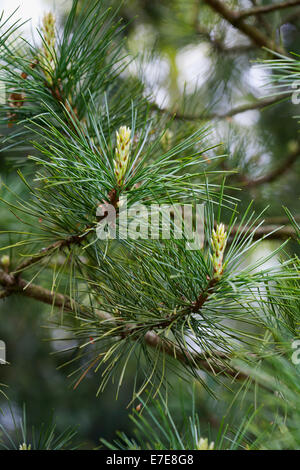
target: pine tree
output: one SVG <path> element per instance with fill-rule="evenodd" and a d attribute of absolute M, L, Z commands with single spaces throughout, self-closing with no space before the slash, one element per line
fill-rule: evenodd
<path fill-rule="evenodd" d="M 129 72 L 133 61 L 144 63 L 145 57 L 132 58 L 125 34 L 130 26 L 120 20 L 127 7 L 108 7 L 105 1 L 74 2 L 62 29 L 52 11 L 45 14 L 39 30 L 39 41 L 36 45 L 22 38 L 19 21 L 0 15 L 0 82 L 6 87 L 0 113 L 1 139 L 6 168 L 0 190 L 3 220 L 1 228 L 0 295 L 4 306 L 11 296 L 17 298 L 20 306 L 26 297 L 47 305 L 48 325 L 63 332 L 69 341 L 60 351 L 75 391 L 92 375 L 95 392 L 99 397 L 112 385 L 118 399 L 130 382 L 131 419 L 136 429 L 135 438 L 121 431 L 112 444 L 102 438 L 101 445 L 110 449 L 203 450 L 226 449 L 299 449 L 299 370 L 297 350 L 299 344 L 300 268 L 299 257 L 300 227 L 293 207 L 284 207 L 286 227 L 264 219 L 266 210 L 261 203 L 247 201 L 249 189 L 274 181 L 295 164 L 300 152 L 297 141 L 285 145 L 291 149 L 286 161 L 263 175 L 250 176 L 256 162 L 242 155 L 248 135 L 229 121 L 228 143 L 218 141 L 220 130 L 213 120 L 227 120 L 245 111 L 288 102 L 298 79 L 300 65 L 299 56 L 288 54 L 283 45 L 265 32 L 270 30 L 269 15 L 280 15 L 300 2 L 269 3 L 238 10 L 219 1 L 196 2 L 196 12 L 186 11 L 180 0 L 161 7 L 154 2 L 146 13 L 155 18 L 161 49 L 172 55 L 167 30 L 162 35 L 160 19 L 169 10 L 173 21 L 171 32 L 181 31 L 176 40 L 183 43 L 195 32 L 219 55 L 253 55 L 270 77 L 271 95 L 224 112 L 213 109 L 213 98 L 219 96 L 216 71 L 211 72 L 211 85 L 186 93 L 181 101 L 170 100 L 170 108 L 160 106 L 145 84 L 144 77 Z M 73 442 L 77 431 L 71 426 L 60 433 L 53 422 L 30 431 L 24 409 L 22 419 L 11 432 L 1 425 L 3 448 L 19 450 L 77 448 Z M 222 418 L 216 429 L 203 428 L 197 409 L 199 397 L 206 394 L 206 416 L 216 405 Z M 227 22 L 248 39 L 248 43 L 226 46 Z M 250 257 L 268 239 L 281 240 L 275 248 L 256 259 Z M 207 30 L 203 30 L 200 19 L 202 12 L 207 20 Z M 194 106 L 203 98 L 204 108 L 199 112 Z M 14 417 L 14 408 L 7 406 L 5 413 Z M 10 391 L 3 384 L 1 391 L 9 397 Z M 218 35 L 212 32 L 214 22 L 218 27 Z M 231 59 L 225 58 L 222 65 L 229 65 Z M 229 80 L 238 82 L 240 75 Z"/>

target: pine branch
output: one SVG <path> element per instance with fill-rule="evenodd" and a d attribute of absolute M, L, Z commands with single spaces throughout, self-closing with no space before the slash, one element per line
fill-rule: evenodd
<path fill-rule="evenodd" d="M 253 16 L 263 14 L 271 13 L 276 11 L 285 9 L 300 5 L 300 0 L 288 0 L 290 1 L 286 1 L 274 4 L 259 6 L 254 7 L 243 11 L 238 12 L 238 18 L 241 19 L 248 18 L 246 17 Z"/>
<path fill-rule="evenodd" d="M 84 315 L 87 311 L 86 307 L 80 305 L 69 297 L 60 293 L 53 292 L 41 286 L 35 284 L 29 283 L 25 280 L 21 278 L 16 278 L 13 274 L 9 274 L 0 269 L 0 283 L 5 289 L 0 295 L 0 300 L 13 294 L 18 294 L 25 297 L 31 298 L 46 304 L 62 309 L 66 312 L 72 313 L 76 312 Z M 161 352 L 187 365 L 192 363 L 203 369 L 216 374 L 221 372 L 231 376 L 236 376 L 237 372 L 230 368 L 224 369 L 224 360 L 227 356 L 217 352 L 213 354 L 211 359 L 207 358 L 202 354 L 197 354 L 182 350 L 172 343 L 166 340 L 162 340 L 160 336 L 153 331 L 148 331 L 144 336 L 145 344 L 152 348 L 157 349 Z M 100 310 L 95 310 L 95 313 L 101 320 L 115 322 L 115 318 L 111 315 Z M 117 330 L 116 334 L 123 338 L 130 335 L 131 339 L 133 330 L 132 326 L 128 327 L 125 325 L 122 332 Z M 216 368 L 215 360 L 224 359 L 219 368 Z"/>
<path fill-rule="evenodd" d="M 23 296 L 36 299 L 37 300 L 47 304 L 62 308 L 66 311 L 73 311 L 74 307 L 72 300 L 59 293 L 52 292 L 46 289 L 41 286 L 30 283 L 21 278 L 17 278 L 12 274 L 7 273 L 0 269 L 0 283 L 5 289 L 2 294 L 2 298 L 6 297 L 14 293 L 17 293 Z"/>
<path fill-rule="evenodd" d="M 199 312 L 208 298 L 214 287 L 217 283 L 217 279 L 213 278 L 211 278 L 208 283 L 206 288 L 205 289 L 198 297 L 196 301 L 192 306 L 191 311 L 195 313 L 198 312 Z"/>
<path fill-rule="evenodd" d="M 82 241 L 86 239 L 89 234 L 94 227 L 92 226 L 87 226 L 84 232 L 80 234 L 72 235 L 64 239 L 54 242 L 47 247 L 42 249 L 35 255 L 30 257 L 19 264 L 16 268 L 14 272 L 14 277 L 18 276 L 21 272 L 42 260 L 46 257 L 51 255 L 58 250 L 61 250 L 66 247 L 70 247 L 72 245 L 81 245 Z M 108 198 L 109 202 L 116 208 L 118 214 L 118 210 L 117 206 L 118 200 L 116 197 L 116 191 L 113 190 L 109 193 Z M 105 218 L 105 213 L 103 216 L 98 218 L 98 223 Z"/>
<path fill-rule="evenodd" d="M 13 294 L 17 294 L 34 299 L 41 302 L 58 308 L 62 308 L 65 312 L 81 312 L 82 314 L 87 313 L 87 308 L 79 304 L 66 295 L 56 292 L 51 291 L 39 285 L 31 283 L 20 277 L 16 278 L 14 273 L 7 273 L 0 269 L 0 283 L 4 289 L 0 298 L 4 298 Z M 113 320 L 113 316 L 109 315 L 102 311 L 96 310 L 95 312 L 98 317 L 103 320 Z"/>
<path fill-rule="evenodd" d="M 271 97 L 260 100 L 253 103 L 243 105 L 235 107 L 230 110 L 223 113 L 203 113 L 199 115 L 195 115 L 168 110 L 169 109 L 159 107 L 156 103 L 152 103 L 151 107 L 155 110 L 163 113 L 174 119 L 186 121 L 202 121 L 217 119 L 217 120 L 226 119 L 234 116 L 238 114 L 253 110 L 259 110 L 278 103 L 284 98 L 276 96 L 277 97 Z"/>
<path fill-rule="evenodd" d="M 250 179 L 244 174 L 240 172 L 232 174 L 228 176 L 234 178 L 241 182 L 242 188 L 251 188 L 259 186 L 266 183 L 270 183 L 276 180 L 290 170 L 297 161 L 300 156 L 300 146 L 297 146 L 297 148 L 291 152 L 279 166 L 265 175 L 252 179 Z M 229 172 L 232 171 L 223 161 L 222 165 L 224 170 Z"/>
<path fill-rule="evenodd" d="M 161 339 L 162 338 L 153 331 L 149 331 L 144 338 L 147 345 L 155 349 L 159 349 L 163 353 L 177 360 L 183 364 L 190 366 L 191 364 L 201 369 L 214 374 L 215 375 L 220 374 L 224 374 L 227 376 L 237 378 L 246 378 L 246 375 L 242 374 L 230 367 L 229 362 L 229 358 L 224 354 L 216 351 L 211 354 L 211 357 L 206 357 L 202 354 L 197 354 L 186 350 L 184 351 L 180 349 L 172 343 Z M 228 366 L 225 366 L 224 362 L 225 360 Z M 217 364 L 218 360 L 220 360 L 220 365 Z"/>
<path fill-rule="evenodd" d="M 275 181 L 279 177 L 286 173 L 295 164 L 298 159 L 300 155 L 300 148 L 298 145 L 297 149 L 290 153 L 280 166 L 279 166 L 272 171 L 265 175 L 251 180 L 243 179 L 243 187 L 250 188 L 255 187 L 265 183 L 269 183 Z"/>
<path fill-rule="evenodd" d="M 258 227 L 251 227 L 251 228 L 246 225 L 242 226 L 237 225 L 232 227 L 230 236 L 228 240 L 228 244 L 230 244 L 233 238 L 237 233 L 240 234 L 246 233 L 249 230 L 253 235 L 253 240 L 259 240 L 268 237 L 268 239 L 276 240 L 280 240 L 290 238 L 295 238 L 296 234 L 295 230 L 291 225 L 283 227 L 279 225 L 271 225 L 266 225 Z"/>
<path fill-rule="evenodd" d="M 215 12 L 221 16 L 227 21 L 234 27 L 250 38 L 253 43 L 260 47 L 264 47 L 282 54 L 284 52 L 281 47 L 278 46 L 264 34 L 259 30 L 255 27 L 243 21 L 243 18 L 240 18 L 239 12 L 235 12 L 228 8 L 222 1 L 218 0 L 204 0 L 204 2 L 212 8 Z"/>
<path fill-rule="evenodd" d="M 282 225 L 287 224 L 290 222 L 290 218 L 286 216 L 276 216 L 272 217 L 269 217 L 264 219 L 267 224 L 280 224 Z M 297 216 L 297 214 L 293 217 L 296 222 L 300 222 L 300 215 L 298 214 Z"/>
<path fill-rule="evenodd" d="M 51 255 L 58 250 L 60 250 L 65 247 L 68 247 L 75 244 L 79 245 L 86 238 L 89 233 L 88 228 L 87 231 L 80 235 L 73 235 L 65 239 L 54 242 L 47 247 L 42 249 L 35 255 L 30 257 L 22 262 L 18 265 L 13 273 L 15 277 L 19 274 L 26 269 L 42 260 L 46 257 Z"/>

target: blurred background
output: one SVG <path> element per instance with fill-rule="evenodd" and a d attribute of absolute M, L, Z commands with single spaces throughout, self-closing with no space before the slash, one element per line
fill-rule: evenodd
<path fill-rule="evenodd" d="M 120 14 L 127 25 L 126 34 L 129 54 L 136 58 L 130 64 L 128 73 L 136 74 L 145 84 L 145 93 L 151 93 L 153 105 L 159 112 L 172 115 L 176 111 L 173 129 L 176 133 L 176 126 L 186 126 L 191 132 L 204 123 L 211 126 L 211 145 L 222 142 L 218 152 L 229 155 L 222 162 L 219 169 L 238 171 L 227 179 L 229 183 L 244 190 L 233 194 L 241 199 L 241 211 L 252 199 L 257 212 L 270 205 L 267 215 L 270 224 L 279 224 L 285 221 L 282 205 L 287 206 L 296 217 L 300 214 L 299 199 L 300 152 L 299 127 L 297 116 L 300 112 L 299 105 L 292 104 L 290 100 L 260 109 L 251 106 L 258 99 L 269 100 L 272 93 L 270 82 L 271 72 L 257 64 L 257 59 L 271 58 L 267 52 L 257 48 L 243 35 L 217 16 L 200 0 L 125 0 L 120 8 Z M 51 326 L 48 307 L 31 300 L 12 296 L 4 301 L 0 300 L 0 339 L 6 342 L 8 366 L 0 366 L 0 381 L 8 385 L 6 391 L 12 401 L 15 416 L 20 416 L 22 405 L 26 403 L 30 423 L 47 422 L 53 411 L 59 429 L 79 424 L 79 440 L 89 448 L 98 445 L 100 436 L 110 440 L 119 428 L 131 435 L 133 429 L 128 417 L 132 386 L 130 374 L 117 401 L 113 389 L 109 384 L 102 395 L 96 397 L 97 378 L 91 373 L 74 392 L 68 376 L 73 367 L 58 368 L 67 359 L 56 353 L 62 346 L 60 339 L 66 335 L 61 329 Z M 0 7 L 7 16 L 19 7 L 16 15 L 24 20 L 32 19 L 23 25 L 23 35 L 30 41 L 40 41 L 35 28 L 40 25 L 44 12 L 55 12 L 58 28 L 63 26 L 72 1 L 54 0 L 1 0 Z M 300 52 L 300 7 L 262 17 L 257 25 L 287 51 Z M 218 424 L 223 411 L 219 403 L 216 411 L 216 402 L 199 389 L 198 404 L 201 419 L 215 428 Z M 1 152 L 0 157 L 0 177 L 17 190 L 21 186 L 10 158 L 18 156 Z M 0 207 L 0 230 L 14 226 L 14 217 L 8 215 L 5 207 Z M 264 242 L 263 247 L 251 255 L 256 258 L 280 244 L 280 240 Z M 0 407 L 4 412 L 0 419 L 8 427 L 13 425 L 5 411 L 7 407 L 6 399 L 0 399 Z M 227 2 L 233 8 L 247 8 L 256 3 L 251 1 Z M 246 105 L 249 109 L 242 112 L 230 112 Z M 176 405 L 176 394 L 170 398 Z M 174 383 L 174 391 L 178 391 L 178 385 Z M 291 249 L 298 250 L 292 242 Z M 118 4 L 107 0 L 106 4 Z"/>

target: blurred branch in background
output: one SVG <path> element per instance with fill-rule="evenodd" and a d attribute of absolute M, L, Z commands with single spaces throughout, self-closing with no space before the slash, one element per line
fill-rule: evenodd
<path fill-rule="evenodd" d="M 223 1 L 215 0 L 203 0 L 206 4 L 210 6 L 216 13 L 220 15 L 234 27 L 236 28 L 248 37 L 249 37 L 254 44 L 259 47 L 265 47 L 270 50 L 275 51 L 279 53 L 284 53 L 284 49 L 276 45 L 274 41 L 270 40 L 268 36 L 264 34 L 257 28 L 247 23 L 243 20 L 244 16 L 238 12 L 236 12 L 228 8 Z"/>
<path fill-rule="evenodd" d="M 240 19 L 256 15 L 271 13 L 275 11 L 290 8 L 295 6 L 300 5 L 300 0 L 290 0 L 288 1 L 279 2 L 277 3 L 268 5 L 256 6 L 243 11 L 243 10 L 238 13 L 237 15 Z"/>
<path fill-rule="evenodd" d="M 215 119 L 226 119 L 247 111 L 264 109 L 270 106 L 281 102 L 285 98 L 279 97 L 272 97 L 268 98 L 262 99 L 253 103 L 238 106 L 225 112 L 222 114 L 214 113 L 204 110 L 203 113 L 197 116 L 179 112 L 175 110 L 173 111 L 164 108 L 160 108 L 157 104 L 154 103 L 151 105 L 153 109 L 161 112 L 167 115 L 172 118 L 184 121 L 207 121 Z"/>

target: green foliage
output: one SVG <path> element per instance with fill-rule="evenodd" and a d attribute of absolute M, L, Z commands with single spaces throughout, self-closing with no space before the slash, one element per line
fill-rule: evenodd
<path fill-rule="evenodd" d="M 240 202 L 233 187 L 224 181 L 234 173 L 227 166 L 229 157 L 223 154 L 224 147 L 233 154 L 231 163 L 251 172 L 257 167 L 256 161 L 239 161 L 252 134 L 245 132 L 237 138 L 239 128 L 232 124 L 223 148 L 215 143 L 219 130 L 214 126 L 200 125 L 195 118 L 179 117 L 192 123 L 180 125 L 177 118 L 154 104 L 143 81 L 129 73 L 130 55 L 125 41 L 118 8 L 106 8 L 105 1 L 89 1 L 81 7 L 79 1 L 74 0 L 63 29 L 56 28 L 54 15 L 48 14 L 44 19 L 38 46 L 30 44 L 18 34 L 19 22 L 9 23 L 1 14 L 0 61 L 2 65 L 0 78 L 6 86 L 5 102 L 0 105 L 3 150 L 18 150 L 28 157 L 21 162 L 26 171 L 18 171 L 19 180 L 10 184 L 10 177 L 1 186 L 2 212 L 9 213 L 1 230 L 3 256 L 0 260 L 0 299 L 16 294 L 50 304 L 52 326 L 65 332 L 69 343 L 60 349 L 76 389 L 83 380 L 95 373 L 97 395 L 113 382 L 118 397 L 131 369 L 131 402 L 141 402 L 131 417 L 137 429 L 136 440 L 121 432 L 113 444 L 103 443 L 111 449 L 201 449 L 210 446 L 201 433 L 202 428 L 193 397 L 191 413 L 180 409 L 181 421 L 177 424 L 162 393 L 168 393 L 179 378 L 196 381 L 211 397 L 231 402 L 238 402 L 245 412 L 241 425 L 231 428 L 223 423 L 214 439 L 214 449 L 299 448 L 298 368 L 290 361 L 290 344 L 299 337 L 299 258 L 289 250 L 288 239 L 255 259 L 256 250 L 281 230 L 273 226 L 262 236 L 264 210 L 255 211 L 245 198 Z M 204 204 L 202 245 L 192 250 L 188 237 L 177 238 L 174 208 L 171 235 L 162 240 L 134 237 L 111 239 L 97 236 L 109 205 L 115 210 L 116 219 L 110 229 L 119 228 L 124 196 L 129 210 L 141 204 L 147 209 L 152 205 Z M 12 435 L 1 425 L 4 448 L 58 449 L 70 447 L 75 434 L 71 428 L 57 435 L 54 423 L 29 432 L 24 408 L 23 419 L 16 425 Z M 279 93 L 298 73 L 298 61 L 282 58 L 266 65 L 280 71 L 271 81 L 279 81 Z M 193 113 L 200 95 L 197 90 L 186 95 L 178 108 Z M 167 45 L 168 37 L 161 34 L 160 41 L 173 66 L 169 74 L 177 76 L 174 50 Z M 299 224 L 290 210 L 285 209 L 295 237 L 300 239 Z M 173 18 L 177 27 L 186 21 L 189 11 L 185 8 Z M 211 73 L 211 93 L 221 99 L 222 91 L 215 84 L 215 76 Z M 177 44 L 189 41 L 192 26 L 189 22 Z M 241 176 L 241 182 L 251 187 L 258 183 Z M 230 77 L 229 83 L 237 83 L 242 70 Z M 266 406 L 249 413 L 254 404 L 263 402 Z M 212 23 L 214 16 L 205 10 L 206 18 Z M 201 119 L 207 120 L 208 113 L 202 111 Z M 163 8 L 154 2 L 153 10 Z M 198 219 L 192 217 L 194 228 Z"/>
<path fill-rule="evenodd" d="M 256 262 L 240 267 L 247 255 L 259 242 L 253 242 L 254 232 L 232 237 L 233 241 L 225 258 L 225 271 L 220 281 L 214 283 L 211 259 L 210 236 L 214 223 L 212 206 L 207 209 L 205 220 L 209 220 L 203 250 L 186 250 L 186 240 L 166 240 L 162 243 L 146 242 L 135 243 L 129 259 L 127 249 L 122 254 L 119 250 L 110 255 L 109 248 L 101 261 L 96 257 L 95 246 L 87 248 L 86 254 L 90 256 L 88 275 L 89 290 L 95 294 L 101 313 L 94 311 L 78 313 L 79 324 L 74 329 L 77 338 L 81 338 L 82 348 L 79 357 L 88 349 L 86 367 L 98 370 L 101 363 L 106 367 L 100 370 L 103 378 L 100 390 L 110 377 L 114 377 L 117 372 L 120 377 L 118 388 L 122 383 L 129 358 L 136 356 L 142 370 L 144 361 L 147 365 L 144 371 L 145 380 L 137 394 L 152 382 L 159 387 L 167 376 L 169 366 L 169 355 L 183 359 L 185 375 L 189 370 L 200 380 L 198 369 L 208 359 L 210 371 L 230 370 L 230 356 L 243 353 L 253 341 L 263 341 L 266 328 L 283 323 L 283 314 L 263 315 L 264 306 L 275 300 L 279 305 L 287 298 L 286 291 L 281 288 L 282 281 L 291 282 L 298 276 L 293 267 L 293 260 L 275 266 L 271 270 L 258 268 L 279 253 L 279 249 Z M 149 331 L 157 333 L 160 340 L 152 352 L 146 338 Z M 255 218 L 253 213 L 245 223 L 250 227 Z M 235 221 L 234 217 L 228 231 L 228 238 Z M 260 301 L 260 309 L 253 308 Z M 92 349 L 89 338 L 93 338 Z M 292 320 L 290 311 L 287 316 Z M 178 373 L 181 367 L 177 364 Z"/>
<path fill-rule="evenodd" d="M 260 449 L 287 450 L 295 450 L 299 449 L 300 442 L 299 429 L 298 422 L 299 424 L 299 354 L 292 343 L 285 337 L 281 337 L 280 342 L 281 354 L 278 355 L 270 345 L 265 350 L 267 356 L 258 363 L 250 358 L 246 361 L 238 361 L 238 366 L 241 371 L 247 375 L 252 383 L 245 388 L 243 398 L 248 405 L 255 399 L 256 403 L 260 403 L 261 405 L 257 418 L 250 427 L 252 433 L 260 442 Z M 297 345 L 299 348 L 299 339 Z"/>
<path fill-rule="evenodd" d="M 176 421 L 171 412 L 169 404 L 160 396 L 158 399 L 146 402 L 142 401 L 130 416 L 135 428 L 135 438 L 130 438 L 123 432 L 118 432 L 118 438 L 111 443 L 101 438 L 102 444 L 107 448 L 113 450 L 227 450 L 241 450 L 250 449 L 249 444 L 249 439 L 247 435 L 247 429 L 250 425 L 254 415 L 246 416 L 238 428 L 231 431 L 229 425 L 222 422 L 215 436 L 216 440 L 212 441 L 211 431 L 209 430 L 209 437 L 203 437 L 201 424 L 195 406 L 195 389 L 189 396 L 181 397 L 180 404 L 180 421 Z M 193 404 L 189 413 L 184 405 L 184 398 Z M 254 442 L 251 448 L 255 448 Z"/>
<path fill-rule="evenodd" d="M 56 44 L 53 70 L 45 69 L 45 59 L 43 55 L 48 51 L 42 32 L 40 32 L 41 46 L 36 46 L 29 43 L 18 34 L 20 22 L 16 21 L 9 27 L 3 13 L 0 19 L 1 36 L 0 43 L 1 76 L 6 88 L 6 104 L 1 106 L 1 124 L 8 124 L 12 129 L 7 138 L 3 140 L 3 150 L 16 146 L 24 145 L 27 150 L 31 135 L 22 125 L 27 119 L 38 116 L 48 106 L 61 115 L 65 106 L 73 111 L 80 120 L 89 122 L 89 104 L 92 100 L 99 118 L 106 115 L 107 95 L 110 103 L 111 123 L 116 128 L 131 116 L 131 102 L 134 101 L 142 113 L 146 109 L 142 85 L 129 77 L 125 78 L 122 74 L 127 63 L 124 44 L 121 33 L 122 28 L 116 18 L 117 11 L 104 8 L 103 1 L 91 2 L 76 15 L 79 3 L 75 0 L 62 33 L 56 30 Z"/>
<path fill-rule="evenodd" d="M 23 405 L 23 411 L 21 419 L 16 418 L 11 407 L 9 407 L 10 411 L 8 414 L 13 424 L 13 429 L 7 429 L 0 423 L 0 447 L 3 450 L 62 450 L 66 449 L 71 450 L 75 450 L 76 446 L 71 445 L 77 433 L 75 429 L 68 428 L 63 432 L 59 434 L 56 430 L 56 425 L 53 420 L 47 424 L 40 424 L 37 429 L 33 426 L 31 430 L 29 426 L 28 427 L 26 409 Z"/>

